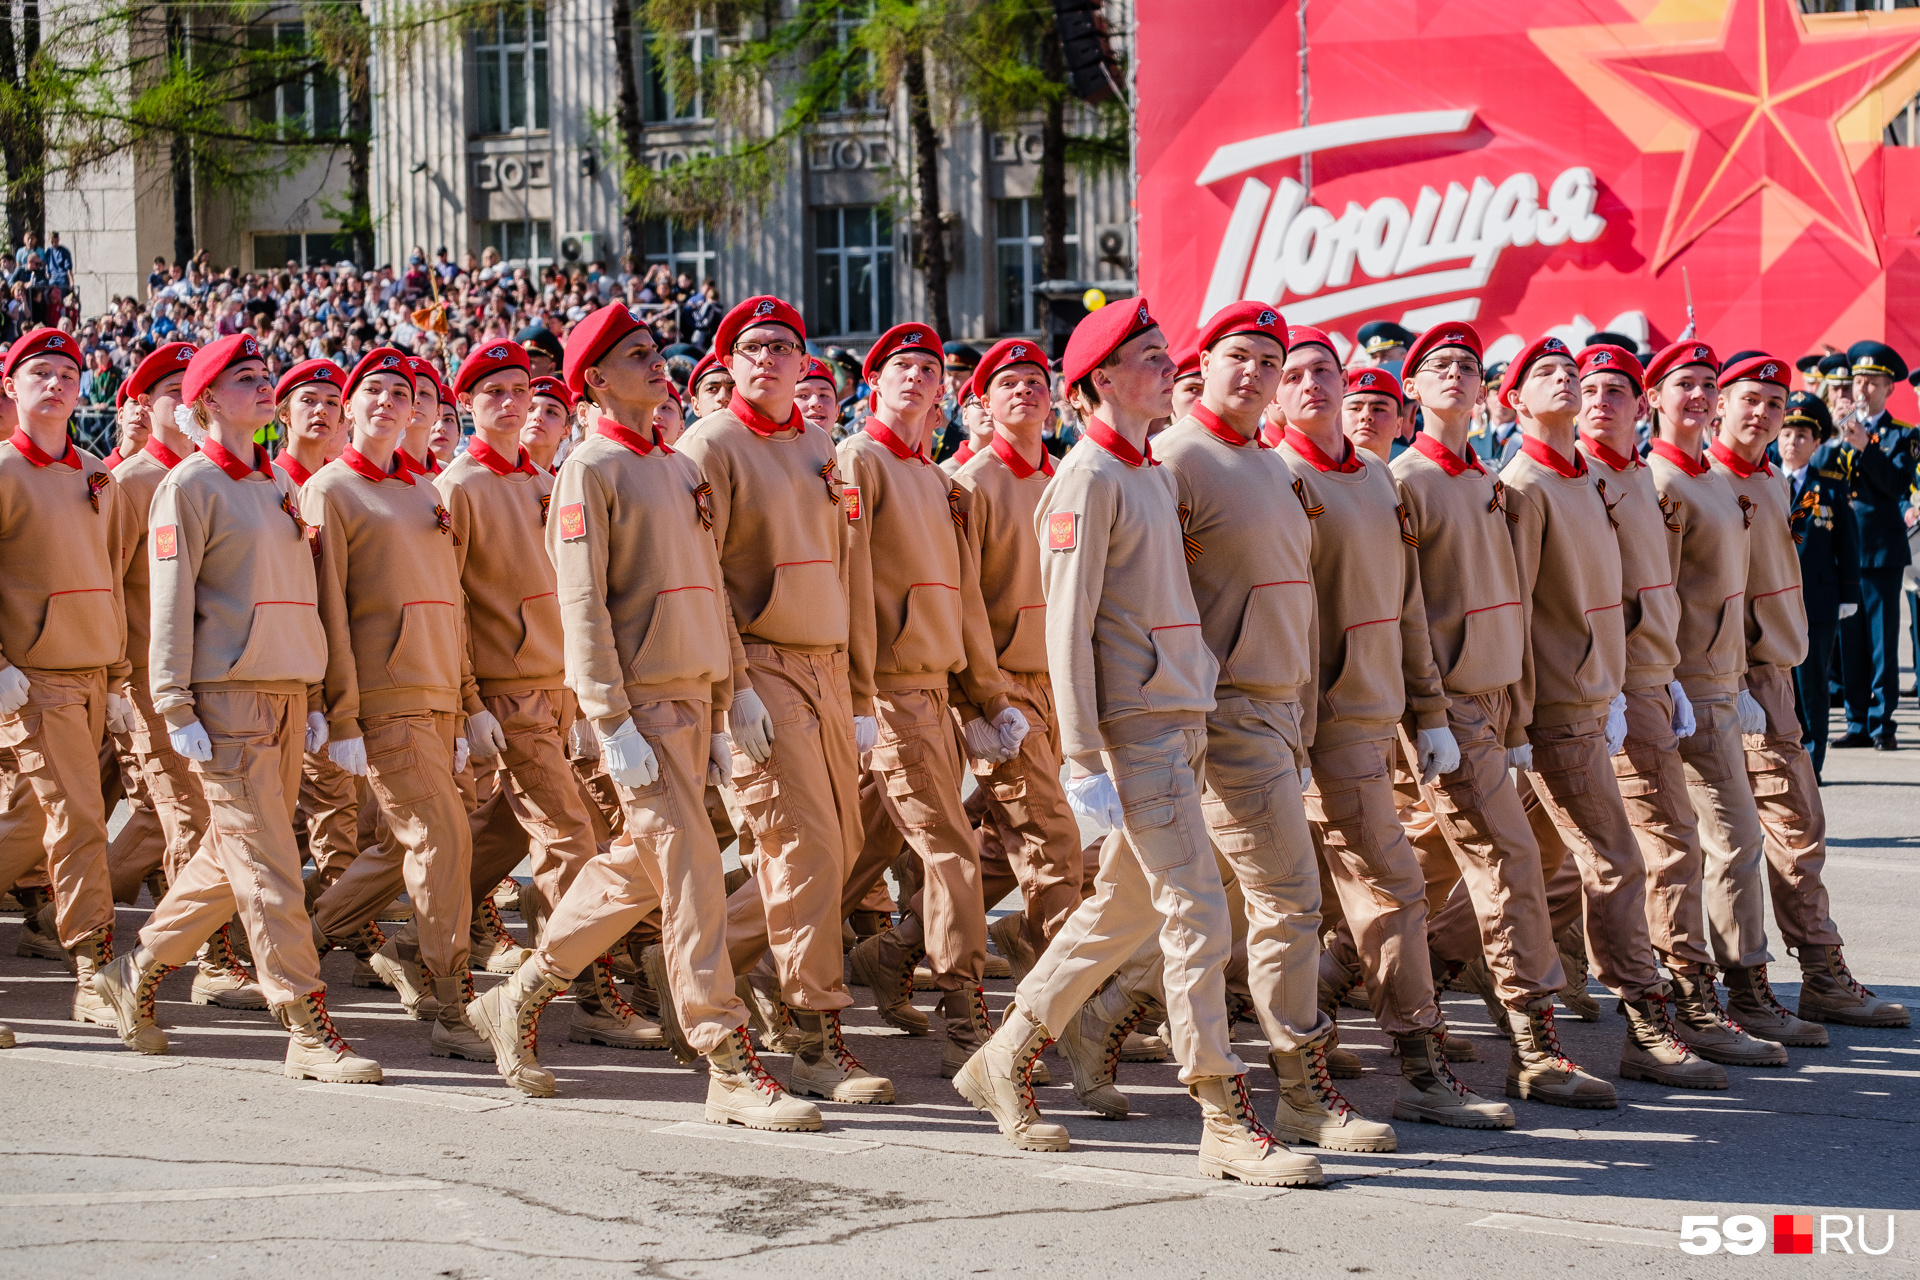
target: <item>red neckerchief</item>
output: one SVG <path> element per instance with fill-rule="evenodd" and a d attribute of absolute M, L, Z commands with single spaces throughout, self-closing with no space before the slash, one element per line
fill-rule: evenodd
<path fill-rule="evenodd" d="M 150 436 L 142 451 L 162 463 L 169 471 L 184 460 L 160 442 L 159 437 L 155 434 Z"/>
<path fill-rule="evenodd" d="M 103 465 L 110 471 L 114 470 L 124 460 L 116 446 L 103 460 Z"/>
<path fill-rule="evenodd" d="M 285 450 L 273 458 L 273 464 L 281 469 L 293 482 L 296 486 L 303 486 L 311 477 L 311 473 Z"/>
<path fill-rule="evenodd" d="M 414 469 L 407 466 L 404 461 L 406 456 L 403 450 L 396 450 L 396 458 L 402 460 L 392 473 L 382 471 L 361 454 L 350 444 L 342 453 L 341 459 L 348 467 L 364 477 L 377 483 L 389 479 L 399 479 L 410 485 L 414 483 Z"/>
<path fill-rule="evenodd" d="M 1758 463 L 1750 464 L 1716 438 L 1709 450 L 1712 456 L 1728 468 L 1737 478 L 1745 480 L 1757 473 L 1763 476 L 1772 477 L 1771 468 L 1764 455 Z"/>
<path fill-rule="evenodd" d="M 505 476 L 516 473 L 537 474 L 525 447 L 519 448 L 517 459 L 511 463 L 476 435 L 469 442 L 467 454 L 498 476 Z"/>
<path fill-rule="evenodd" d="M 627 448 L 642 458 L 657 449 L 665 455 L 673 452 L 668 446 L 658 440 L 657 435 L 651 440 L 602 416 L 596 428 L 599 434 Z"/>
<path fill-rule="evenodd" d="M 957 466 L 964 465 L 976 454 L 970 439 L 962 442 L 953 456 Z"/>
<path fill-rule="evenodd" d="M 990 447 L 1016 478 L 1024 480 L 1035 474 L 1036 469 L 1028 464 L 1014 445 L 996 431 L 990 442 Z M 1051 457 L 1043 447 L 1041 453 L 1042 461 L 1038 470 L 1050 478 L 1055 473 Z"/>
<path fill-rule="evenodd" d="M 1437 464 L 1450 476 L 1456 478 L 1465 474 L 1470 470 L 1485 475 L 1484 469 L 1470 448 L 1467 458 L 1460 457 L 1433 436 L 1422 429 L 1414 438 L 1411 446 Z"/>
<path fill-rule="evenodd" d="M 1257 448 L 1270 448 L 1258 430 L 1252 439 L 1247 439 L 1200 403 L 1196 402 L 1191 406 L 1190 413 L 1210 434 L 1232 447 L 1238 448 L 1251 445 Z"/>
<path fill-rule="evenodd" d="M 22 428 L 16 430 L 10 440 L 14 447 L 36 467 L 44 468 L 57 462 L 77 470 L 81 469 L 82 463 L 77 451 L 71 440 L 67 440 L 65 453 L 58 460 L 42 452 Z"/>
<path fill-rule="evenodd" d="M 1543 441 L 1531 436 L 1523 436 L 1522 449 L 1526 454 L 1564 478 L 1578 478 L 1587 475 L 1587 467 L 1584 458 L 1576 448 L 1572 461 L 1568 460 Z"/>
<path fill-rule="evenodd" d="M 1622 457 L 1593 436 L 1581 436 L 1581 441 L 1600 461 L 1616 472 L 1627 472 L 1642 464 L 1637 457 L 1630 456 Z"/>
<path fill-rule="evenodd" d="M 1136 451 L 1125 438 L 1096 417 L 1088 417 L 1084 427 L 1084 436 L 1116 458 L 1131 467 L 1154 466 L 1161 465 L 1152 456 L 1150 441 L 1146 442 L 1142 451 Z"/>
<path fill-rule="evenodd" d="M 1347 440 L 1346 458 L 1338 462 L 1331 458 L 1311 439 L 1289 425 L 1284 432 L 1284 441 L 1301 457 L 1319 471 L 1343 474 L 1352 474 L 1363 470 L 1365 465 L 1356 448 Z"/>
<path fill-rule="evenodd" d="M 427 459 L 424 463 L 415 459 L 401 447 L 396 449 L 396 456 L 400 461 L 400 467 L 415 474 L 429 478 L 440 473 L 443 469 L 436 456 L 429 452 Z"/>
<path fill-rule="evenodd" d="M 201 447 L 201 452 L 218 466 L 234 481 L 244 481 L 254 470 L 267 471 L 263 452 L 257 444 L 253 445 L 257 465 L 251 466 L 234 456 L 210 436 Z"/>
<path fill-rule="evenodd" d="M 875 418 L 869 417 L 864 428 L 866 433 L 884 446 L 902 461 L 917 460 L 923 465 L 931 465 L 931 461 L 923 451 L 919 452 L 910 450 L 899 437 Z"/>
<path fill-rule="evenodd" d="M 805 424 L 796 406 L 785 423 L 777 423 L 747 403 L 737 390 L 732 393 L 727 410 L 757 435 L 767 437 L 784 430 L 804 430 Z"/>
<path fill-rule="evenodd" d="M 1688 476 L 1697 478 L 1707 472 L 1708 466 L 1704 460 L 1689 457 L 1674 444 L 1663 439 L 1655 439 L 1651 444 L 1652 451 L 1682 469 Z"/>

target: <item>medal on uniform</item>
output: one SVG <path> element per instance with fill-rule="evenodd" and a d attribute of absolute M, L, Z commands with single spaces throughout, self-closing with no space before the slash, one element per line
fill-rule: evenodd
<path fill-rule="evenodd" d="M 88 499 L 95 513 L 100 512 L 100 494 L 111 482 L 111 478 L 106 472 L 97 472 L 88 477 Z"/>

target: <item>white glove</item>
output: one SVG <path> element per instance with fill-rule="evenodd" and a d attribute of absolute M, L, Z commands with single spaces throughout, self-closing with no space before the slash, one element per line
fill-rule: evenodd
<path fill-rule="evenodd" d="M 0 714 L 12 713 L 27 702 L 30 691 L 30 684 L 19 669 L 15 666 L 9 665 L 0 669 Z"/>
<path fill-rule="evenodd" d="M 591 725 L 585 718 L 576 718 L 569 731 L 569 742 L 574 758 L 584 760 L 598 760 L 601 753 L 598 737 Z"/>
<path fill-rule="evenodd" d="M 991 765 L 999 763 L 1009 758 L 1010 753 L 1006 752 L 1002 734 L 996 722 L 989 721 L 984 718 L 976 718 L 961 725 L 968 756 Z"/>
<path fill-rule="evenodd" d="M 108 726 L 111 732 L 121 734 L 130 734 L 142 727 L 142 719 L 130 699 L 120 694 L 110 692 L 107 697 L 107 716 Z"/>
<path fill-rule="evenodd" d="M 308 752 L 317 752 L 327 744 L 329 736 L 328 721 L 322 712 L 310 712 L 307 717 L 304 748 Z"/>
<path fill-rule="evenodd" d="M 1449 729 L 1444 727 L 1418 731 L 1418 747 L 1422 785 L 1432 785 L 1442 776 L 1459 769 L 1460 751 L 1456 740 Z"/>
<path fill-rule="evenodd" d="M 1517 769 L 1523 772 L 1531 771 L 1533 764 L 1533 747 L 1529 742 L 1506 750 L 1506 766 L 1510 769 Z"/>
<path fill-rule="evenodd" d="M 600 734 L 600 744 L 604 761 L 609 775 L 615 782 L 632 789 L 640 789 L 651 785 L 659 777 L 659 765 L 653 750 L 631 721 L 627 719 L 613 735 Z"/>
<path fill-rule="evenodd" d="M 710 764 L 707 776 L 708 784 L 717 786 L 725 784 L 731 777 L 731 765 L 732 743 L 728 733 L 715 733 L 710 735 Z"/>
<path fill-rule="evenodd" d="M 1673 703 L 1674 711 L 1671 723 L 1677 738 L 1688 738 L 1696 731 L 1697 723 L 1691 703 L 1680 681 L 1675 680 L 1670 683 L 1669 690 Z"/>
<path fill-rule="evenodd" d="M 1010 759 L 1017 754 L 1030 729 L 1026 715 L 1017 709 L 1010 707 L 996 718 L 994 723 L 998 725 L 1006 759 Z"/>
<path fill-rule="evenodd" d="M 1610 704 L 1604 730 L 1606 753 L 1610 757 L 1620 751 L 1627 737 L 1627 728 L 1625 712 L 1625 694 L 1616 694 Z"/>
<path fill-rule="evenodd" d="M 500 722 L 490 711 L 483 710 L 469 718 L 467 740 L 474 749 L 473 754 L 481 759 L 497 756 L 506 750 L 507 740 Z"/>
<path fill-rule="evenodd" d="M 1122 805 L 1109 775 L 1103 772 L 1070 779 L 1067 784 L 1067 796 L 1070 807 L 1074 812 L 1110 828 L 1120 827 L 1123 815 Z"/>
<path fill-rule="evenodd" d="M 1299 784 L 1303 794 L 1312 788 L 1312 771 L 1311 766 L 1298 768 Z"/>
<path fill-rule="evenodd" d="M 877 717 L 855 715 L 853 719 L 854 725 L 856 754 L 864 755 L 872 750 L 877 741 L 879 732 Z"/>
<path fill-rule="evenodd" d="M 732 737 L 755 764 L 764 765 L 770 757 L 774 738 L 773 723 L 763 701 L 753 689 L 745 688 L 734 694 L 727 719 L 728 729 Z"/>
<path fill-rule="evenodd" d="M 1859 612 L 1859 603 L 1843 603 L 1838 606 L 1838 619 L 1843 620 L 1851 617 Z"/>
<path fill-rule="evenodd" d="M 352 775 L 364 778 L 369 774 L 364 737 L 354 737 L 349 739 L 331 740 L 327 745 L 329 756 L 335 765 Z"/>
<path fill-rule="evenodd" d="M 212 759 L 212 750 L 209 738 L 202 725 L 196 720 L 180 728 L 169 729 L 168 736 L 170 744 L 176 753 L 192 761 L 206 762 Z"/>
<path fill-rule="evenodd" d="M 452 773 L 456 775 L 465 772 L 470 760 L 470 752 L 468 739 L 464 737 L 456 737 L 452 765 Z"/>
<path fill-rule="evenodd" d="M 1739 690 L 1736 705 L 1742 734 L 1764 734 L 1768 728 L 1766 712 L 1748 690 Z"/>

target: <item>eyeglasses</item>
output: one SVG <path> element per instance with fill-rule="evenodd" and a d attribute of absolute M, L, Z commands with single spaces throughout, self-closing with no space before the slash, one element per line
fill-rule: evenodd
<path fill-rule="evenodd" d="M 1466 377 L 1481 377 L 1483 370 L 1478 361 L 1468 357 L 1439 357 L 1429 363 L 1423 363 L 1422 368 L 1429 368 L 1442 375 L 1456 372 Z"/>
<path fill-rule="evenodd" d="M 777 340 L 768 342 L 752 341 L 735 343 L 733 352 L 749 359 L 757 359 L 763 354 L 775 359 L 783 359 L 797 354 L 800 349 L 795 343 Z"/>

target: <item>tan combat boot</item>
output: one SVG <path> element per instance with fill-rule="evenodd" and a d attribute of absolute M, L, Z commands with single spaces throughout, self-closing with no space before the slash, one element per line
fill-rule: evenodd
<path fill-rule="evenodd" d="M 466 1011 L 474 996 L 470 973 L 444 977 L 435 975 L 431 982 L 438 1007 L 430 1037 L 430 1052 L 433 1056 L 455 1058 L 478 1062 L 495 1062 L 496 1055 L 491 1042 L 468 1021 Z"/>
<path fill-rule="evenodd" d="M 1016 983 L 1024 980 L 1039 958 L 1025 935 L 1025 914 L 1016 912 L 1002 917 L 990 924 L 988 931 L 994 947 L 1009 965 L 1011 976 Z"/>
<path fill-rule="evenodd" d="M 0 1049 L 9 1049 L 16 1046 L 16 1038 L 11 1029 L 3 1024 L 0 1024 Z"/>
<path fill-rule="evenodd" d="M 75 970 L 74 958 L 59 944 L 55 922 L 55 910 L 51 895 L 46 888 L 16 888 L 23 915 L 21 932 L 17 941 L 16 956 L 48 960 L 63 964 L 71 975 Z"/>
<path fill-rule="evenodd" d="M 1495 1033 L 1503 1038 L 1511 1038 L 1511 1031 L 1506 1014 L 1507 1010 L 1498 994 L 1494 980 L 1483 953 L 1475 955 L 1452 976 L 1456 988 L 1479 997 L 1485 1007 Z M 1472 1061 L 1476 1058 L 1458 1058 L 1451 1052 L 1456 1038 L 1450 1036 L 1447 1041 L 1450 1061 Z"/>
<path fill-rule="evenodd" d="M 509 875 L 497 885 L 490 897 L 498 911 L 518 911 L 520 903 L 520 884 Z"/>
<path fill-rule="evenodd" d="M 1818 1023 L 1803 1020 L 1785 1007 L 1771 990 L 1765 965 L 1747 968 L 1731 967 L 1724 974 L 1728 990 L 1727 1013 L 1752 1035 L 1790 1047 L 1825 1047 L 1830 1043 L 1828 1030 Z"/>
<path fill-rule="evenodd" d="M 1322 1185 L 1325 1177 L 1315 1156 L 1290 1151 L 1259 1123 L 1246 1093 L 1244 1075 L 1225 1077 L 1201 1077 L 1189 1084 L 1189 1093 L 1202 1106 L 1203 1130 L 1198 1155 L 1198 1170 L 1202 1176 L 1218 1179 L 1233 1179 L 1253 1185 L 1276 1186 Z"/>
<path fill-rule="evenodd" d="M 1674 969 L 1672 980 L 1675 1035 L 1699 1056 L 1713 1063 L 1753 1067 L 1785 1066 L 1789 1059 L 1785 1048 L 1778 1043 L 1753 1036 L 1722 1012 L 1711 970 L 1693 971 Z"/>
<path fill-rule="evenodd" d="M 415 1019 L 430 1021 L 438 1017 L 440 1007 L 432 989 L 430 976 L 421 962 L 413 928 L 409 926 L 396 932 L 369 960 L 369 966 L 379 980 L 396 991 L 406 1012 Z"/>
<path fill-rule="evenodd" d="M 939 1008 L 945 1023 L 946 1038 L 943 1044 L 940 1075 L 951 1080 L 993 1032 L 985 1001 L 983 988 L 970 984 L 960 989 L 944 993 Z"/>
<path fill-rule="evenodd" d="M 788 1091 L 798 1097 L 814 1096 L 845 1104 L 890 1104 L 896 1100 L 891 1080 L 869 1073 L 844 1043 L 839 1011 L 792 1010 L 802 1038 L 793 1054 Z"/>
<path fill-rule="evenodd" d="M 576 1008 L 569 1026 L 568 1037 L 571 1042 L 639 1050 L 664 1050 L 668 1043 L 659 1025 L 644 1016 L 621 996 L 613 980 L 610 957 L 603 956 L 592 963 L 574 979 L 571 989 Z"/>
<path fill-rule="evenodd" d="M 470 934 L 470 953 L 472 962 L 486 972 L 498 974 L 513 974 L 533 955 L 530 950 L 519 945 L 508 931 L 493 900 L 489 897 L 477 904 L 471 921 Z"/>
<path fill-rule="evenodd" d="M 1865 1027 L 1902 1028 L 1910 1025 L 1910 1013 L 1904 1005 L 1881 999 L 1852 976 L 1842 956 L 1840 947 L 1807 945 L 1793 951 L 1803 971 L 1798 1015 L 1805 1020 Z"/>
<path fill-rule="evenodd" d="M 265 1010 L 268 1006 L 267 998 L 256 977 L 237 955 L 232 945 L 230 932 L 234 926 L 229 922 L 214 933 L 200 949 L 190 995 L 191 1003 L 240 1010 Z"/>
<path fill-rule="evenodd" d="M 1050 1041 L 1046 1029 L 1035 1021 L 1017 999 L 1008 1008 L 1000 1028 L 954 1077 L 954 1087 L 970 1104 L 994 1117 L 1004 1137 L 1020 1150 L 1058 1152 L 1070 1149 L 1066 1128 L 1042 1121 L 1027 1078 L 1030 1065 Z"/>
<path fill-rule="evenodd" d="M 1364 1119 L 1333 1085 L 1325 1054 L 1328 1037 L 1323 1038 L 1295 1052 L 1269 1051 L 1269 1062 L 1275 1074 L 1280 1094 L 1272 1131 L 1283 1142 L 1312 1144 L 1324 1149 L 1361 1152 L 1391 1152 L 1397 1150 L 1397 1137 L 1391 1125 Z"/>
<path fill-rule="evenodd" d="M 1414 1120 L 1468 1129 L 1511 1129 L 1515 1123 L 1513 1111 L 1507 1104 L 1484 1100 L 1451 1073 L 1441 1044 L 1444 1029 L 1437 1029 L 1434 1033 L 1407 1037 L 1394 1037 L 1401 1060 L 1402 1080 L 1393 1109 L 1395 1119 Z"/>
<path fill-rule="evenodd" d="M 375 954 L 386 945 L 387 939 L 376 923 L 370 922 L 340 943 L 341 948 L 347 950 L 355 957 L 350 983 L 356 988 L 394 989 L 373 968 L 370 962 Z"/>
<path fill-rule="evenodd" d="M 1355 1052 L 1341 1047 L 1337 1020 L 1324 1043 L 1324 1055 L 1330 1077 L 1336 1079 L 1358 1079 L 1362 1077 L 1364 1068 L 1362 1062 Z M 1331 1019 L 1334 1010 L 1325 1010 Z"/>
<path fill-rule="evenodd" d="M 1508 1010 L 1513 1046 L 1507 1071 L 1506 1088 L 1507 1097 L 1528 1099 L 1553 1105 L 1584 1109 L 1614 1109 L 1619 1104 L 1614 1086 L 1586 1072 L 1565 1055 L 1558 1042 L 1552 1009 L 1553 997 L 1542 997 L 1540 1007 L 1528 1011 Z"/>
<path fill-rule="evenodd" d="M 895 930 L 889 929 L 857 944 L 846 958 L 852 982 L 868 987 L 872 993 L 878 1015 L 887 1024 L 917 1037 L 930 1031 L 930 1019 L 912 1004 L 915 965 L 925 952 L 920 949 L 909 949 L 901 944 Z"/>
<path fill-rule="evenodd" d="M 93 984 L 94 977 L 113 962 L 113 927 L 109 925 L 101 927 L 80 940 L 72 950 L 76 968 L 76 986 L 71 1004 L 70 1019 L 76 1022 L 87 1022 L 117 1030 L 118 1023 L 114 1007 L 105 1000 Z"/>
<path fill-rule="evenodd" d="M 659 1024 L 667 1047 L 681 1065 L 691 1065 L 700 1058 L 686 1037 L 671 995 L 672 987 L 668 978 L 663 945 L 653 944 L 643 948 L 639 962 L 641 971 L 652 989 L 663 994 L 659 1004 Z"/>
<path fill-rule="evenodd" d="M 547 975 L 531 957 L 510 978 L 467 1006 L 468 1023 L 490 1044 L 503 1080 L 510 1086 L 533 1097 L 550 1097 L 556 1093 L 555 1077 L 538 1063 L 539 1016 L 549 1001 L 567 988 L 567 981 Z"/>
<path fill-rule="evenodd" d="M 1557 994 L 1557 999 L 1567 1010 L 1586 1022 L 1597 1022 L 1600 1017 L 1600 1004 L 1587 990 L 1590 967 L 1582 920 L 1578 917 L 1556 935 L 1555 940 L 1567 981 Z"/>
<path fill-rule="evenodd" d="M 779 1131 L 818 1131 L 823 1125 L 816 1105 L 790 1096 L 758 1061 L 744 1028 L 737 1028 L 714 1050 L 708 1054 L 709 1083 L 703 1119 L 712 1124 L 739 1124 L 752 1129 Z"/>
<path fill-rule="evenodd" d="M 1074 1095 L 1086 1106 L 1105 1119 L 1125 1120 L 1130 1112 L 1129 1100 L 1114 1086 L 1124 1044 L 1145 1012 L 1118 983 L 1110 980 L 1095 992 L 1063 1029 L 1058 1048 L 1070 1067 Z"/>
<path fill-rule="evenodd" d="M 290 1003 L 274 1006 L 271 1011 L 289 1033 L 290 1038 L 282 1075 L 294 1079 L 311 1079 L 325 1083 L 346 1084 L 380 1084 L 384 1077 L 378 1062 L 354 1055 L 351 1047 L 334 1026 L 325 1006 L 323 991 L 315 991 Z"/>
<path fill-rule="evenodd" d="M 1624 1003 L 1630 1025 L 1617 1071 L 1621 1078 L 1643 1080 L 1675 1087 L 1718 1090 L 1729 1088 L 1725 1069 L 1694 1054 L 1677 1036 L 1663 991 Z"/>
<path fill-rule="evenodd" d="M 165 1054 L 168 1050 L 168 1039 L 155 1020 L 155 1001 L 158 985 L 175 968 L 156 962 L 144 948 L 137 947 L 134 951 L 104 966 L 93 975 L 91 982 L 94 993 L 113 1013 L 115 1027 L 126 1047 L 145 1054 Z"/>

